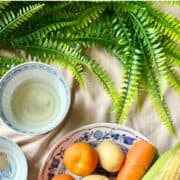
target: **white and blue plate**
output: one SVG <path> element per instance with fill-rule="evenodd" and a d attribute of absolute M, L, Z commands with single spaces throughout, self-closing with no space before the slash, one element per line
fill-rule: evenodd
<path fill-rule="evenodd" d="M 52 180 L 52 177 L 57 174 L 67 173 L 75 177 L 76 180 L 80 180 L 82 178 L 79 176 L 77 176 L 68 171 L 65 167 L 63 163 L 63 156 L 66 149 L 72 144 L 76 142 L 80 142 L 81 141 L 86 142 L 94 146 L 95 147 L 101 142 L 105 140 L 113 141 L 119 145 L 126 154 L 134 142 L 138 140 L 145 140 L 149 142 L 150 142 L 148 139 L 141 134 L 130 128 L 116 124 L 110 123 L 96 123 L 90 125 L 84 126 L 78 129 L 71 132 L 61 139 L 52 149 L 45 160 L 40 170 L 38 180 Z M 104 175 L 108 177 L 112 180 L 117 176 L 117 173 L 112 174 L 105 171 L 101 168 L 97 168 L 96 170 L 96 174 L 99 174 Z"/>
<path fill-rule="evenodd" d="M 8 166 L 6 169 L 2 170 L 0 170 L 0 180 L 26 180 L 27 178 L 27 162 L 25 157 L 22 151 L 18 145 L 7 138 L 5 137 L 0 136 L 0 152 L 3 152 L 1 153 L 6 154 L 8 161 Z"/>

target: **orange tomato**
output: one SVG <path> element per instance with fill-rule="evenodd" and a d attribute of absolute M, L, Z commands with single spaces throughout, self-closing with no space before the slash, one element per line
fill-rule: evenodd
<path fill-rule="evenodd" d="M 58 174 L 60 175 L 56 175 L 51 179 L 54 180 L 74 180 L 76 179 L 71 176 L 67 174 Z"/>
<path fill-rule="evenodd" d="M 85 176 L 91 174 L 95 169 L 97 165 L 98 161 L 98 157 L 97 153 L 94 148 L 90 145 L 84 142 L 78 142 L 73 144 L 69 147 L 67 149 L 65 152 L 64 157 L 64 164 L 66 168 L 75 174 L 81 176 Z"/>

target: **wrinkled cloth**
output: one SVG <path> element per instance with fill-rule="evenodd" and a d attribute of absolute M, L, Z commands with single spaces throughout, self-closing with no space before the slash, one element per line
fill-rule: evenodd
<path fill-rule="evenodd" d="M 72 74 L 64 69 L 60 69 L 65 78 L 71 91 L 71 107 L 63 123 L 49 133 L 44 135 L 36 136 L 28 136 L 20 134 L 10 129 L 2 122 L 0 122 L 0 136 L 6 136 L 18 144 L 22 149 L 28 161 L 28 180 L 36 180 L 38 175 L 39 170 L 48 153 L 55 144 L 58 143 L 61 138 L 69 132 L 84 125 L 103 122 L 115 122 L 115 114 L 111 110 L 112 104 L 111 100 L 94 76 L 86 70 L 85 77 L 87 87 L 86 91 L 79 87 L 77 83 L 73 78 Z M 160 153 L 163 153 L 177 143 L 178 139 L 171 137 L 162 124 L 161 121 L 155 112 L 148 98 L 145 101 L 141 111 L 138 110 L 135 102 L 124 124 L 138 131 L 147 137 L 157 148 Z M 121 84 L 123 70 L 119 62 L 108 54 L 102 49 L 96 47 L 91 49 L 88 53 L 95 59 L 105 68 L 112 78 L 117 88 L 120 88 Z M 171 113 L 174 125 L 176 129 L 178 136 L 180 136 L 180 96 L 169 88 L 166 88 L 165 94 L 165 98 Z M 167 6 L 163 9 L 179 18 L 180 16 L 180 11 L 175 7 L 171 8 Z M 9 54 L 5 53 L 3 54 L 7 55 Z"/>
<path fill-rule="evenodd" d="M 33 180 L 37 179 L 38 174 L 40 167 L 42 163 L 53 146 L 58 143 L 61 138 L 69 132 L 84 125 L 101 122 L 115 122 L 115 114 L 111 112 L 112 103 L 105 91 L 100 84 L 96 79 L 90 72 L 86 71 L 85 74 L 85 78 L 87 89 L 85 90 L 79 87 L 77 82 L 74 80 L 72 74 L 66 70 L 60 69 L 65 78 L 71 91 L 71 106 L 69 111 L 67 115 L 62 124 L 49 133 L 44 135 L 36 136 L 28 136 L 20 134 L 8 128 L 4 123 L 0 122 L 0 135 L 6 136 L 17 143 L 22 149 L 27 159 L 28 163 L 28 180 Z M 146 99 L 142 108 L 143 109 L 139 112 L 134 104 L 132 108 L 128 117 L 124 124 L 129 127 L 133 128 L 146 136 L 158 149 L 160 153 L 165 151 L 174 145 L 177 141 L 177 139 L 173 138 L 169 135 L 167 131 L 162 124 L 151 105 L 150 101 Z M 120 88 L 121 84 L 122 74 L 122 69 L 118 61 L 105 52 L 103 49 L 97 48 L 93 48 L 88 52 L 93 58 L 100 62 L 110 75 L 115 83 L 117 88 Z M 175 92 L 168 88 L 166 89 L 165 96 L 166 100 L 174 121 L 174 125 L 179 135 L 180 135 L 180 108 L 178 108 L 180 105 L 180 97 Z"/>

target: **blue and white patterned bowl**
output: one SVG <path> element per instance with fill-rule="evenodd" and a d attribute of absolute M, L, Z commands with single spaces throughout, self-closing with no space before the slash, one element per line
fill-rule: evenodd
<path fill-rule="evenodd" d="M 66 149 L 72 144 L 76 142 L 83 141 L 88 143 L 94 146 L 95 147 L 101 142 L 105 140 L 113 141 L 119 145 L 126 154 L 134 142 L 141 139 L 150 142 L 146 137 L 130 128 L 116 124 L 110 123 L 96 123 L 90 125 L 84 126 L 72 132 L 71 132 L 61 139 L 52 149 L 46 158 L 40 170 L 38 180 L 51 180 L 54 175 L 59 174 L 66 173 L 71 175 L 75 177 L 76 180 L 80 180 L 82 178 L 79 176 L 77 176 L 68 171 L 65 167 L 63 163 L 63 156 Z M 97 168 L 96 171 L 97 174 L 105 175 L 111 179 L 112 180 L 118 175 L 116 173 L 112 174 L 109 173 L 100 168 Z"/>
<path fill-rule="evenodd" d="M 0 170 L 0 180 L 26 180 L 27 178 L 27 164 L 26 159 L 22 151 L 18 145 L 7 138 L 5 137 L 0 136 L 0 152 L 6 154 L 8 160 L 8 164 L 9 163 L 7 168 L 3 170 Z"/>
<path fill-rule="evenodd" d="M 62 122 L 66 115 L 69 109 L 70 103 L 70 92 L 68 86 L 63 77 L 60 73 L 58 69 L 46 64 L 37 62 L 29 62 L 27 63 L 21 64 L 15 67 L 3 76 L 0 82 L 0 116 L 4 123 L 16 131 L 30 135 L 37 135 L 46 133 L 53 129 Z M 20 87 L 23 93 L 18 94 Z M 34 115 L 39 115 L 40 112 L 42 112 L 40 115 L 41 119 Z M 31 85 L 31 92 L 30 89 L 30 83 L 34 85 L 32 89 Z M 31 93 L 32 96 L 29 96 L 27 92 Z M 22 112 L 23 114 L 22 116 L 18 115 Z M 52 116 L 47 112 L 52 112 Z M 24 91 L 23 88 L 27 88 Z M 44 91 L 45 87 L 47 91 Z M 17 96 L 13 95 L 17 93 Z M 27 100 L 23 100 L 24 97 Z M 40 91 L 40 87 L 42 91 Z"/>

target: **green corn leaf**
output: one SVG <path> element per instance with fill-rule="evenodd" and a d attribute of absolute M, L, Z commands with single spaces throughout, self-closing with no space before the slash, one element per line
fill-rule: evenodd
<path fill-rule="evenodd" d="M 180 176 L 178 171 L 180 164 L 179 157 L 180 159 L 180 143 L 177 143 L 176 145 L 161 155 L 155 162 L 152 166 L 146 173 L 142 179 L 143 180 L 178 180 Z M 175 174 L 172 170 L 174 169 L 172 168 L 176 168 L 177 172 L 175 170 Z M 177 159 L 177 163 L 175 163 L 174 159 Z M 171 178 L 167 176 L 170 174 Z M 175 178 L 176 177 L 178 178 Z"/>

